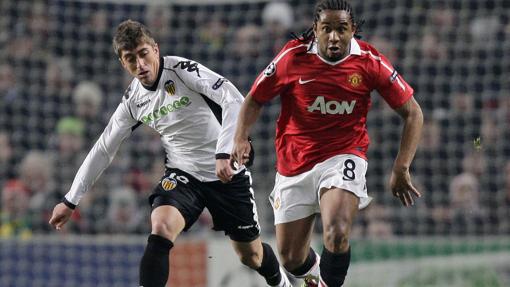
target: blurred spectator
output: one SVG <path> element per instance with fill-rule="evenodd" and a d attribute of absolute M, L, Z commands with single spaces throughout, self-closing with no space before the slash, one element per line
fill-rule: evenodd
<path fill-rule="evenodd" d="M 48 223 L 54 204 L 60 200 L 60 196 L 55 192 L 54 186 L 53 175 L 54 168 L 53 163 L 50 157 L 39 151 L 31 151 L 26 154 L 19 166 L 19 179 L 21 184 L 23 185 L 30 197 L 29 202 L 29 209 L 31 220 L 32 231 L 36 233 L 48 231 L 50 227 Z"/>
<path fill-rule="evenodd" d="M 497 208 L 491 208 L 491 213 L 492 217 L 495 221 L 499 222 L 498 227 L 497 234 L 510 234 L 510 161 L 507 161 L 504 167 L 502 175 L 503 181 L 502 187 L 498 194 L 497 199 L 494 203 L 493 207 Z"/>
<path fill-rule="evenodd" d="M 58 121 L 56 128 L 56 138 L 55 149 L 53 153 L 53 158 L 56 168 L 55 177 L 57 185 L 57 191 L 62 195 L 66 193 L 71 186 L 74 176 L 86 155 L 86 152 L 84 148 L 84 138 L 85 124 L 86 122 L 74 117 L 64 117 Z"/>
<path fill-rule="evenodd" d="M 15 162 L 14 151 L 12 146 L 10 142 L 9 134 L 7 132 L 0 130 L 0 187 L 3 186 L 5 181 L 14 177 L 14 170 Z"/>
<path fill-rule="evenodd" d="M 480 208 L 479 203 L 479 195 L 480 189 L 479 184 L 477 178 L 473 174 L 469 173 L 463 173 L 453 178 L 450 185 L 450 205 L 452 209 L 457 211 L 463 210 L 467 212 L 471 212 Z"/>
<path fill-rule="evenodd" d="M 26 237 L 31 235 L 31 221 L 29 213 L 30 194 L 23 184 L 18 180 L 9 180 L 3 187 L 1 191 L 0 228 L 0 238 L 5 237 L 17 236 Z"/>
<path fill-rule="evenodd" d="M 41 57 L 40 53 L 46 50 L 47 43 L 49 35 L 49 26 L 48 7 L 45 3 L 45 1 L 40 1 L 38 0 L 33 2 L 30 6 L 30 10 L 27 19 L 28 32 L 34 42 L 36 55 L 31 55 L 34 56 Z"/>
<path fill-rule="evenodd" d="M 462 167 L 463 173 L 467 173 L 472 175 L 476 178 L 480 178 L 481 177 L 485 174 L 487 167 L 487 161 L 485 156 L 484 153 L 475 151 L 471 151 L 463 158 L 462 163 Z"/>
<path fill-rule="evenodd" d="M 491 150 L 498 147 L 498 146 L 503 140 L 501 136 L 503 131 L 499 129 L 498 121 L 496 115 L 491 113 L 492 114 L 487 114 L 483 115 L 482 119 L 480 135 L 481 135 L 481 144 L 483 145 L 480 147 L 486 150 L 488 149 Z"/>
<path fill-rule="evenodd" d="M 424 198 L 428 206 L 434 206 L 437 204 L 446 204 L 448 200 L 445 191 L 449 187 L 445 177 L 448 173 L 449 168 L 448 164 L 445 164 L 445 159 L 447 159 L 451 156 L 446 148 L 444 141 L 443 133 L 445 132 L 438 119 L 434 116 L 425 117 L 422 132 L 422 136 L 419 147 L 416 154 L 414 166 L 417 171 L 415 172 L 428 180 L 423 181 L 423 185 L 428 192 Z"/>
<path fill-rule="evenodd" d="M 35 50 L 33 41 L 31 37 L 25 33 L 20 33 L 14 36 L 13 36 L 11 40 L 7 42 L 5 49 L 6 53 L 6 57 L 15 61 L 20 61 L 24 60 L 29 59 L 32 54 L 33 54 Z"/>
<path fill-rule="evenodd" d="M 394 236 L 391 218 L 391 211 L 389 206 L 377 204 L 373 203 L 367 208 L 365 212 L 366 225 L 364 238 L 375 239 L 386 239 L 390 238 Z"/>
<path fill-rule="evenodd" d="M 397 49 L 392 42 L 380 36 L 373 36 L 367 41 L 370 43 L 392 63 L 396 66 L 398 66 L 399 58 Z"/>
<path fill-rule="evenodd" d="M 459 23 L 458 18 L 454 10 L 448 7 L 448 5 L 444 2 L 439 1 L 435 1 L 436 6 L 428 11 L 428 16 L 429 20 L 428 25 L 436 34 L 439 38 L 447 44 L 451 43 L 457 33 L 453 33 L 459 29 Z"/>
<path fill-rule="evenodd" d="M 239 28 L 236 32 L 234 38 L 233 47 L 233 55 L 240 61 L 250 61 L 254 59 L 260 55 L 261 51 L 261 45 L 263 32 L 259 27 L 253 24 L 249 24 Z"/>
<path fill-rule="evenodd" d="M 227 39 L 228 25 L 219 17 L 215 17 L 213 16 L 206 19 L 205 25 L 200 25 L 198 37 L 199 37 L 200 45 L 205 52 L 205 57 L 200 55 L 200 58 L 204 58 L 211 54 L 211 58 L 220 60 L 224 57 L 223 52 Z"/>
<path fill-rule="evenodd" d="M 433 118 L 429 118 L 424 121 L 422 137 L 420 144 L 419 149 L 423 151 L 431 152 L 430 156 L 434 156 L 438 153 L 441 146 L 441 127 L 438 120 Z"/>
<path fill-rule="evenodd" d="M 49 57 L 48 61 L 45 74 L 45 90 L 46 94 L 50 96 L 54 100 L 59 100 L 55 104 L 65 104 L 60 101 L 60 99 L 66 100 L 70 97 L 72 90 L 73 77 L 74 73 L 70 59 L 65 57 L 60 57 L 54 56 L 50 58 Z"/>
<path fill-rule="evenodd" d="M 109 35 L 111 27 L 108 20 L 109 18 L 108 11 L 104 10 L 105 9 L 102 9 L 94 11 L 90 14 L 88 21 L 88 27 L 87 27 L 90 31 L 99 36 L 102 35 Z"/>
<path fill-rule="evenodd" d="M 140 233 L 142 226 L 147 224 L 143 221 L 145 213 L 141 213 L 138 202 L 138 198 L 134 190 L 124 186 L 113 190 L 109 194 L 109 205 L 106 213 L 108 225 L 108 231 L 112 233 Z"/>
<path fill-rule="evenodd" d="M 473 94 L 459 91 L 459 92 L 454 93 L 451 98 L 450 108 L 449 113 L 453 113 L 459 115 L 464 115 L 473 113 L 475 110 L 475 100 Z"/>
<path fill-rule="evenodd" d="M 12 65 L 5 63 L 0 63 L 0 68 L 0 130 L 12 131 L 14 129 L 15 121 L 14 116 L 18 110 L 17 104 L 18 106 L 21 100 L 19 87 L 16 75 Z"/>
<path fill-rule="evenodd" d="M 5 106 L 9 105 L 18 98 L 18 93 L 19 93 L 16 79 L 15 72 L 11 65 L 3 62 L 0 66 L 0 100 L 1 106 Z"/>
<path fill-rule="evenodd" d="M 129 141 L 124 143 L 125 147 L 129 152 L 129 156 L 131 159 L 128 166 L 137 170 L 141 170 L 145 171 L 150 170 L 154 162 L 164 165 L 166 155 L 161 145 L 160 134 L 149 127 L 143 125 L 136 129 L 136 130 L 132 135 Z"/>
<path fill-rule="evenodd" d="M 247 93 L 251 86 L 253 81 L 253 77 L 246 77 L 246 75 L 252 75 L 255 77 L 269 62 L 269 58 L 265 59 L 262 47 L 263 37 L 263 33 L 260 27 L 253 24 L 248 24 L 241 27 L 235 31 L 233 42 L 229 47 L 230 56 L 225 59 L 223 74 L 230 75 L 228 79 L 235 83 L 243 94 Z"/>
<path fill-rule="evenodd" d="M 470 34 L 475 48 L 493 48 L 492 42 L 497 42 L 497 32 L 501 30 L 502 26 L 499 19 L 497 15 L 492 15 L 486 16 L 477 17 L 471 20 L 470 29 Z"/>
<path fill-rule="evenodd" d="M 424 58 L 422 59 L 426 61 L 430 61 L 445 60 L 447 57 L 447 48 L 443 42 L 442 43 L 438 36 L 430 32 L 426 32 L 423 36 L 421 40 L 420 47 L 420 55 Z"/>
<path fill-rule="evenodd" d="M 267 39 L 272 39 L 269 41 L 263 41 L 269 44 L 269 48 L 267 52 L 271 55 L 276 55 L 283 47 L 288 40 L 289 40 L 290 30 L 294 25 L 294 13 L 292 7 L 286 2 L 274 1 L 276 2 L 270 2 L 266 4 L 262 12 L 262 19 L 264 34 Z"/>
<path fill-rule="evenodd" d="M 484 234 L 484 227 L 488 227 L 484 223 L 485 217 L 485 213 L 480 204 L 480 187 L 478 179 L 473 173 L 465 172 L 454 177 L 450 184 L 449 194 L 450 198 L 449 217 L 451 224 L 450 232 L 454 234 Z"/>
<path fill-rule="evenodd" d="M 73 97 L 74 108 L 76 117 L 86 124 L 84 126 L 84 133 L 83 133 L 85 141 L 84 145 L 87 147 L 92 145 L 95 142 L 102 131 L 105 125 L 102 114 L 103 92 L 100 87 L 100 86 L 93 82 L 87 81 L 82 81 L 74 88 L 72 97 Z"/>
<path fill-rule="evenodd" d="M 172 34 L 171 27 L 172 11 L 169 5 L 165 5 L 150 3 L 148 3 L 145 14 L 145 19 L 144 23 L 147 27 L 151 27 L 151 31 L 154 37 L 161 47 L 169 46 L 171 44 Z M 161 50 L 162 54 L 166 54 L 166 52 Z"/>

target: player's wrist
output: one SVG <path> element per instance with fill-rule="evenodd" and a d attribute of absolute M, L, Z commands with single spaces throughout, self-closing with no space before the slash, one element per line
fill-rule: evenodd
<path fill-rule="evenodd" d="M 226 159 L 230 159 L 230 154 L 226 153 L 216 153 L 215 155 L 215 159 L 217 160 Z"/>
<path fill-rule="evenodd" d="M 401 173 L 408 172 L 409 170 L 409 165 L 402 164 L 396 163 L 395 163 L 393 167 L 393 171 L 397 173 Z"/>
<path fill-rule="evenodd" d="M 69 201 L 64 197 L 62 200 L 62 204 L 63 202 L 65 206 L 66 205 L 69 208 L 73 210 L 75 209 L 77 205 L 72 203 Z"/>

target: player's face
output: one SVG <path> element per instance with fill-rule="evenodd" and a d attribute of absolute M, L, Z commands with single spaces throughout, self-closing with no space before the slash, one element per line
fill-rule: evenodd
<path fill-rule="evenodd" d="M 337 61 L 348 55 L 350 47 L 350 42 L 354 34 L 355 30 L 353 26 L 352 21 L 348 12 L 343 10 L 324 10 L 319 15 L 319 20 L 314 25 L 314 30 L 318 45 L 318 51 L 320 56 L 330 61 Z"/>
<path fill-rule="evenodd" d="M 132 50 L 121 50 L 120 55 L 120 60 L 123 66 L 130 74 L 138 79 L 143 85 L 150 86 L 156 81 L 159 69 L 159 49 L 157 45 L 153 45 L 146 43 L 142 43 Z"/>

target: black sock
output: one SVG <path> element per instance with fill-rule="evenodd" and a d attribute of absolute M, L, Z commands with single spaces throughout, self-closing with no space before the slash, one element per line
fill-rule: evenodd
<path fill-rule="evenodd" d="M 256 270 L 259 274 L 263 276 L 268 284 L 272 286 L 279 284 L 282 278 L 282 274 L 280 273 L 279 264 L 277 259 L 270 245 L 266 243 L 262 243 L 263 251 L 263 256 L 261 266 Z"/>
<path fill-rule="evenodd" d="M 299 267 L 291 271 L 289 271 L 290 273 L 297 277 L 301 277 L 305 275 L 315 264 L 317 259 L 316 258 L 316 254 L 312 248 L 310 248 L 309 253 L 303 264 Z"/>
<path fill-rule="evenodd" d="M 330 287 L 337 287 L 341 286 L 344 282 L 350 262 L 350 246 L 348 251 L 344 253 L 333 253 L 324 248 L 321 256 L 320 267 L 320 271 L 321 279 Z"/>
<path fill-rule="evenodd" d="M 165 287 L 169 274 L 169 251 L 173 246 L 173 242 L 159 235 L 151 234 L 148 239 L 148 242 L 140 264 L 140 286 L 147 287 Z"/>

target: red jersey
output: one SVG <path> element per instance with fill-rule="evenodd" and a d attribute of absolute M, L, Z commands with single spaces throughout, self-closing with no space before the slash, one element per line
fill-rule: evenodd
<path fill-rule="evenodd" d="M 277 171 L 284 176 L 293 176 L 309 170 L 315 165 L 333 156 L 341 154 L 352 154 L 365 158 L 369 143 L 368 133 L 366 127 L 366 117 L 371 104 L 370 92 L 376 90 L 393 109 L 401 106 L 413 96 L 413 90 L 394 69 L 387 59 L 368 43 L 352 38 L 349 55 L 336 62 L 327 61 L 318 55 L 316 44 L 306 44 L 295 40 L 289 41 L 272 62 L 257 78 L 250 91 L 251 95 L 256 102 L 263 104 L 280 94 L 281 100 L 281 110 L 277 124 L 275 144 L 277 155 Z"/>

